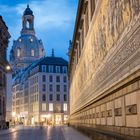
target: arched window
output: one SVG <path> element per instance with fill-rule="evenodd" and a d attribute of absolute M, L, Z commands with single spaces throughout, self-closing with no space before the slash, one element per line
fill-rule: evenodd
<path fill-rule="evenodd" d="M 18 47 L 17 52 L 17 57 L 20 57 L 21 55 L 21 51 Z"/>
<path fill-rule="evenodd" d="M 26 26 L 26 28 L 29 29 L 30 27 L 30 23 L 27 19 Z"/>
<path fill-rule="evenodd" d="M 33 50 L 31 50 L 31 56 L 35 56 L 35 51 Z"/>

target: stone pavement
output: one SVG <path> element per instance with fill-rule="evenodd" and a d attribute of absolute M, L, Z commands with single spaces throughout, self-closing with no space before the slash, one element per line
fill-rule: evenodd
<path fill-rule="evenodd" d="M 10 129 L 0 130 L 0 135 L 3 135 L 12 133 L 24 128 L 24 126 L 23 125 L 19 125 L 19 126 L 8 128 Z"/>
<path fill-rule="evenodd" d="M 61 129 L 63 133 L 65 140 L 92 140 L 80 132 L 73 128 L 72 127 L 62 126 Z"/>
<path fill-rule="evenodd" d="M 16 126 L 15 128 L 11 128 L 6 130 L 1 130 L 0 133 L 0 140 L 31 140 L 31 139 L 38 140 L 70 140 L 90 140 L 90 138 L 89 138 L 80 132 L 75 129 L 71 127 L 65 126 L 50 126 L 44 127 L 41 129 L 37 125 L 36 127 L 28 126 Z"/>

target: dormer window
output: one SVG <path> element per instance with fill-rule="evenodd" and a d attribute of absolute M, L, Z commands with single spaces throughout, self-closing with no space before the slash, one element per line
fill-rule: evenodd
<path fill-rule="evenodd" d="M 21 50 L 19 49 L 17 49 L 17 57 L 20 57 L 21 55 Z"/>
<path fill-rule="evenodd" d="M 53 65 L 49 65 L 48 69 L 49 67 L 49 72 L 52 73 L 53 73 Z"/>
<path fill-rule="evenodd" d="M 21 42 L 22 41 L 20 37 L 19 42 Z"/>
<path fill-rule="evenodd" d="M 63 66 L 63 70 L 62 68 L 63 72 L 63 73 L 67 73 L 67 66 Z"/>
<path fill-rule="evenodd" d="M 33 38 L 28 39 L 31 41 L 29 42 L 33 42 Z"/>
<path fill-rule="evenodd" d="M 60 66 L 56 66 L 56 73 L 60 73 Z"/>
<path fill-rule="evenodd" d="M 34 50 L 31 50 L 31 55 L 32 57 L 36 55 L 35 54 Z"/>

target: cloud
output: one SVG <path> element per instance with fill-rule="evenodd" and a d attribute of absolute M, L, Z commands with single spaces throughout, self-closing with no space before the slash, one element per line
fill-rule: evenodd
<path fill-rule="evenodd" d="M 59 55 L 63 53 L 66 54 L 67 50 L 66 44 L 70 38 L 71 40 L 76 13 L 76 3 L 74 6 L 70 3 L 74 0 L 30 0 L 29 5 L 30 3 L 30 7 L 33 11 L 35 18 L 35 29 L 38 37 L 38 35 L 43 40 L 44 46 L 48 49 L 54 48 L 54 49 L 58 50 L 58 46 L 54 46 L 57 45 L 62 46 L 60 47 L 59 48 Z M 27 3 L 17 3 L 19 4 L 11 5 L 12 6 L 4 5 L 0 5 L 0 12 L 3 16 L 4 14 L 4 19 L 9 28 L 12 37 L 11 40 L 16 39 L 19 37 L 21 29 L 22 17 L 24 11 L 27 5 Z M 56 41 L 60 40 L 58 45 Z M 12 46 L 12 42 L 10 42 L 10 46 Z M 9 51 L 11 47 L 7 50 Z M 47 42 L 46 40 L 47 37 Z"/>
<path fill-rule="evenodd" d="M 74 19 L 73 18 L 75 13 L 73 12 L 76 11 L 72 8 L 74 7 L 70 7 L 68 2 L 67 1 L 67 0 L 49 0 L 45 0 L 43 1 L 31 1 L 30 6 L 30 7 L 33 11 L 35 16 L 35 21 L 37 21 L 35 25 L 37 29 L 43 30 L 45 29 L 49 29 L 49 30 L 53 28 L 62 28 L 62 29 L 66 28 L 72 23 Z M 16 11 L 21 15 L 22 15 L 24 10 L 25 10 L 26 4 L 18 4 L 16 7 Z"/>

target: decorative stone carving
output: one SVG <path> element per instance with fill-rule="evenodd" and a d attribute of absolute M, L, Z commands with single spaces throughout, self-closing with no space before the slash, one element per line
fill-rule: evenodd
<path fill-rule="evenodd" d="M 115 116 L 122 116 L 122 109 L 121 108 L 117 108 L 114 110 Z"/>
<path fill-rule="evenodd" d="M 112 110 L 107 110 L 107 117 L 112 117 Z"/>
<path fill-rule="evenodd" d="M 134 105 L 130 105 L 126 107 L 126 115 L 136 115 L 137 113 L 137 105 L 136 104 Z"/>
<path fill-rule="evenodd" d="M 103 3 L 104 7 L 101 8 L 101 13 L 100 10 L 93 27 L 93 32 L 92 32 L 90 44 L 88 44 L 84 50 L 82 57 L 80 61 L 81 61 L 76 69 L 76 76 L 74 79 L 73 93 L 77 93 L 79 95 L 73 101 L 72 105 L 73 110 L 79 108 L 98 95 L 115 83 L 118 80 L 137 65 L 139 64 L 138 59 L 138 52 L 140 48 L 140 29 L 139 14 L 136 14 L 135 9 L 137 9 L 137 4 L 139 5 L 139 2 L 137 3 L 136 0 L 132 1 L 132 0 L 108 0 Z M 92 52 L 92 61 L 84 61 L 87 57 L 89 51 L 94 51 Z M 92 62 L 92 74 L 89 79 L 88 71 Z M 128 60 L 137 53 L 136 57 L 130 61 Z M 91 50 L 87 46 L 92 45 Z M 87 47 L 90 50 L 87 52 Z M 119 38 L 116 37 L 118 33 Z M 134 20 L 134 18 L 137 19 L 138 20 Z M 116 17 L 113 15 L 116 14 Z M 131 5 L 135 5 L 134 7 Z M 119 21 L 121 21 L 120 23 L 119 25 Z M 104 58 L 104 63 L 103 61 Z"/>
<path fill-rule="evenodd" d="M 103 110 L 101 113 L 101 118 L 104 118 L 106 114 L 105 110 L 104 112 Z"/>

